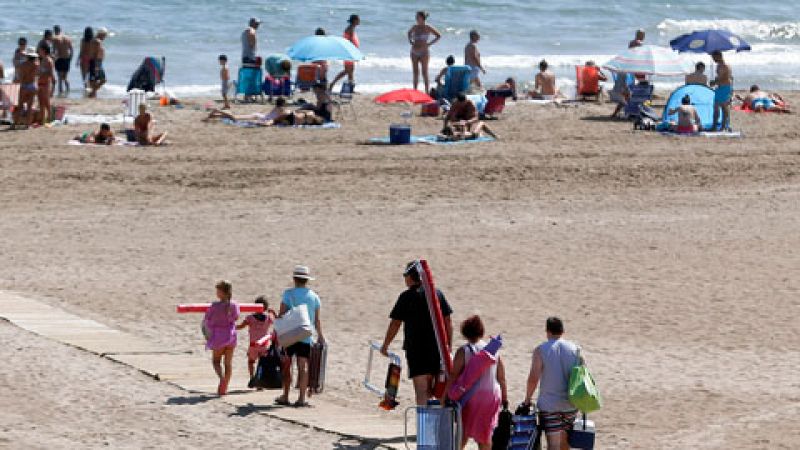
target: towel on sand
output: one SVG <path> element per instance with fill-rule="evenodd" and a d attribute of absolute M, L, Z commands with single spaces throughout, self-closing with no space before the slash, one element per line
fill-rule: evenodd
<path fill-rule="evenodd" d="M 244 128 L 270 127 L 281 128 L 292 128 L 315 129 L 337 129 L 341 127 L 341 124 L 334 122 L 329 122 L 322 125 L 303 125 L 285 126 L 277 125 L 265 126 L 257 121 L 236 121 L 229 119 L 223 119 L 222 122 L 226 124 Z"/>
<path fill-rule="evenodd" d="M 423 136 L 411 136 L 411 144 L 447 145 L 453 145 L 473 143 L 488 142 L 494 141 L 494 138 L 487 136 L 483 136 L 475 139 L 455 141 L 442 141 L 438 140 L 436 135 L 427 135 Z M 378 138 L 373 138 L 369 139 L 368 143 L 375 144 L 390 145 L 390 137 L 380 137 Z"/>
<path fill-rule="evenodd" d="M 720 138 L 739 138 L 744 137 L 740 131 L 724 131 L 710 132 L 706 131 L 695 133 L 679 133 L 671 131 L 664 131 L 660 134 L 667 136 L 692 137 Z"/>

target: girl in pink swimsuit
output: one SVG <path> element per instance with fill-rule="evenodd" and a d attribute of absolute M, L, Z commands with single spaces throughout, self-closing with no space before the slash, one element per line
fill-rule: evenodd
<path fill-rule="evenodd" d="M 219 301 L 212 303 L 204 317 L 203 326 L 207 334 L 206 348 L 212 351 L 212 361 L 213 367 L 220 380 L 218 388 L 218 395 L 225 395 L 232 376 L 232 360 L 237 341 L 236 328 L 236 322 L 240 314 L 239 305 L 232 300 L 232 284 L 227 281 L 221 281 L 216 284 L 216 294 Z M 224 372 L 221 364 L 224 356 Z"/>
<path fill-rule="evenodd" d="M 276 316 L 275 312 L 269 309 L 268 303 L 264 296 L 259 296 L 255 301 L 255 303 L 264 305 L 264 313 L 258 313 L 247 316 L 241 324 L 237 325 L 237 330 L 247 327 L 249 332 L 249 340 L 250 344 L 247 352 L 248 358 L 248 368 L 251 379 L 255 375 L 255 364 L 260 357 L 266 355 L 271 346 L 260 346 L 256 343 L 268 334 Z"/>

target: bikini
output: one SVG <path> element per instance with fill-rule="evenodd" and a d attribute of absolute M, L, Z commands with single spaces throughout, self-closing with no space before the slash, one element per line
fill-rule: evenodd
<path fill-rule="evenodd" d="M 429 31 L 426 30 L 422 32 L 417 32 L 413 34 L 413 40 L 414 44 L 421 42 L 424 42 L 429 45 L 429 41 L 431 34 Z M 429 50 L 427 46 L 423 49 L 419 50 L 412 47 L 411 52 L 412 56 L 421 57 L 429 55 Z"/>

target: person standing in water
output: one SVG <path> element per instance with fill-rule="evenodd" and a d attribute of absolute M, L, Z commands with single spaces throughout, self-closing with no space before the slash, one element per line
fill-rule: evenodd
<path fill-rule="evenodd" d="M 80 42 L 78 59 L 77 64 L 81 72 L 81 77 L 84 84 L 84 89 L 88 88 L 87 81 L 89 72 L 90 50 L 91 43 L 94 39 L 94 30 L 90 27 L 86 27 L 84 31 L 84 35 Z"/>
<path fill-rule="evenodd" d="M 356 48 L 360 48 L 360 42 L 355 28 L 360 24 L 360 16 L 354 14 L 349 17 L 348 21 L 349 25 L 345 30 L 343 34 L 344 39 L 350 41 Z M 332 91 L 336 83 L 345 76 L 348 76 L 348 81 L 353 87 L 354 83 L 354 77 L 355 61 L 345 61 L 343 71 L 338 74 L 333 80 L 330 85 L 329 90 Z"/>
<path fill-rule="evenodd" d="M 12 64 L 14 71 L 13 82 L 19 82 L 20 78 L 19 74 L 20 72 L 20 66 L 28 60 L 28 56 L 25 55 L 28 51 L 27 46 L 27 39 L 24 37 L 20 37 L 18 40 L 18 46 L 13 53 Z"/>
<path fill-rule="evenodd" d="M 101 27 L 97 32 L 95 39 L 89 44 L 89 71 L 88 76 L 89 78 L 90 92 L 87 97 L 95 98 L 99 89 L 106 83 L 106 75 L 103 66 L 103 62 L 105 58 L 105 54 L 104 41 L 108 34 L 108 29 Z"/>
<path fill-rule="evenodd" d="M 421 72 L 426 93 L 430 91 L 430 86 L 428 73 L 428 69 L 430 58 L 430 47 L 438 42 L 441 38 L 441 33 L 426 22 L 429 16 L 427 12 L 419 10 L 416 14 L 416 23 L 408 31 L 407 35 L 411 48 L 410 55 L 413 73 L 413 88 L 418 89 L 420 73 Z"/>
<path fill-rule="evenodd" d="M 471 70 L 471 83 L 479 88 L 482 88 L 482 84 L 479 75 L 487 73 L 481 62 L 481 56 L 477 46 L 480 39 L 480 35 L 477 30 L 472 30 L 469 34 L 470 42 L 465 47 L 465 65 L 469 66 Z"/>
<path fill-rule="evenodd" d="M 207 335 L 206 349 L 212 350 L 212 364 L 215 372 L 219 378 L 218 395 L 225 395 L 232 376 L 232 362 L 237 341 L 236 323 L 240 315 L 240 309 L 238 304 L 232 300 L 232 284 L 224 280 L 215 284 L 217 301 L 211 304 L 204 317 L 203 322 L 204 331 Z M 224 357 L 224 371 L 221 365 Z"/>
<path fill-rule="evenodd" d="M 733 95 L 733 89 L 732 85 L 733 79 L 731 68 L 724 60 L 721 52 L 716 51 L 711 54 L 713 61 L 717 64 L 716 71 L 716 78 L 711 81 L 711 86 L 715 87 L 715 93 L 713 123 L 712 130 L 725 129 L 730 129 L 730 112 L 731 102 Z M 721 114 L 721 123 L 720 120 L 720 112 Z"/>
<path fill-rule="evenodd" d="M 52 40 L 53 44 L 55 63 L 55 68 L 58 78 L 58 95 L 69 94 L 70 88 L 68 77 L 70 66 L 74 51 L 71 39 L 67 35 L 63 34 L 60 25 L 53 26 L 54 36 Z"/>
<path fill-rule="evenodd" d="M 257 45 L 257 31 L 261 21 L 256 18 L 250 18 L 248 27 L 243 31 L 241 36 L 242 54 L 242 64 L 255 64 L 257 61 L 257 54 L 258 50 Z"/>

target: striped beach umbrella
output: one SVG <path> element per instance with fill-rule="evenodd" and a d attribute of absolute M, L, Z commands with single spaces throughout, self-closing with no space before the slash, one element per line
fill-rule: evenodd
<path fill-rule="evenodd" d="M 693 63 L 669 48 L 649 45 L 646 45 L 629 49 L 607 62 L 603 67 L 613 72 L 624 73 L 633 73 L 660 76 L 681 76 L 695 71 Z"/>

